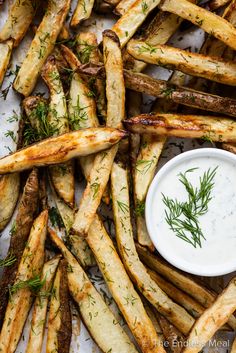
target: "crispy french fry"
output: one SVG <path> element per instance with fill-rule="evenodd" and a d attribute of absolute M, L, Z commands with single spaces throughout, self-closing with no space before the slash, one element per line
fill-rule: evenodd
<path fill-rule="evenodd" d="M 70 301 L 67 276 L 67 272 L 74 271 L 68 265 L 66 260 L 63 259 L 59 265 L 53 285 L 53 294 L 51 297 L 49 314 L 48 325 L 48 331 L 46 349 L 46 353 L 58 352 L 69 353 L 70 349 L 70 345 L 72 333 L 72 322 L 70 306 L 69 299 Z"/>
<path fill-rule="evenodd" d="M 163 344 L 165 339 L 163 333 L 163 332 L 160 326 L 156 316 L 156 310 L 154 313 L 154 309 L 155 310 L 145 298 L 141 298 L 143 299 L 143 304 L 146 311 L 148 315 L 152 322 L 153 326 L 154 326 L 159 338 L 160 339 Z"/>
<path fill-rule="evenodd" d="M 69 10 L 70 4 L 70 0 L 60 0 L 55 2 L 54 0 L 50 0 L 43 19 L 38 28 L 37 31 L 21 67 L 14 82 L 13 86 L 16 91 L 26 96 L 30 95 L 35 85 L 39 75 L 40 75 L 40 71 L 47 58 L 52 51 L 54 47 L 57 38 L 62 28 L 65 19 Z"/>
<path fill-rule="evenodd" d="M 120 127 L 125 116 L 125 91 L 123 73 L 123 66 L 121 52 L 117 36 L 111 30 L 106 30 L 103 34 L 103 47 L 106 75 L 107 73 L 106 82 L 107 110 L 107 126 Z M 90 226 L 93 220 L 106 186 L 108 182 L 112 165 L 119 146 L 115 146 L 107 152 L 98 154 L 95 158 L 94 164 L 89 177 L 88 182 L 80 203 L 79 209 L 75 217 L 75 221 L 72 228 L 75 233 L 83 236 L 87 235 Z"/>
<path fill-rule="evenodd" d="M 128 90 L 126 94 L 127 108 L 127 112 L 128 118 L 138 115 L 141 113 L 142 95 L 138 92 L 131 91 Z M 134 175 L 137 156 L 139 151 L 140 143 L 140 135 L 138 134 L 131 134 L 130 137 L 130 157 L 132 172 L 132 176 Z"/>
<path fill-rule="evenodd" d="M 86 239 L 94 254 L 100 269 L 111 293 L 125 319 L 139 346 L 143 352 L 165 352 L 160 340 L 144 308 L 141 300 L 126 272 L 113 244 L 102 223 L 98 216 L 96 216 L 90 228 Z"/>
<path fill-rule="evenodd" d="M 37 209 L 39 188 L 38 181 L 38 172 L 35 168 L 30 174 L 26 182 L 20 202 L 15 222 L 12 228 L 12 235 L 13 235 L 10 239 L 10 245 L 8 251 L 8 257 L 13 257 L 14 261 L 12 265 L 4 268 L 0 282 L 0 329 L 3 323 L 6 307 L 8 302 L 9 296 L 8 286 L 13 284 L 15 280 L 18 267 L 21 260 L 22 256 L 33 222 Z M 16 192 L 12 186 L 11 191 L 13 197 Z M 13 177 L 17 174 L 12 174 Z"/>
<path fill-rule="evenodd" d="M 0 88 L 2 84 L 8 67 L 9 65 L 13 47 L 13 40 L 10 39 L 3 43 L 0 43 Z"/>
<path fill-rule="evenodd" d="M 7 19 L 5 23 L 0 32 L 0 42 L 3 42 L 12 38 L 14 47 L 18 46 L 23 38 L 31 23 L 33 19 L 37 9 L 37 1 L 32 0 L 21 1 L 15 0 L 10 7 Z"/>
<path fill-rule="evenodd" d="M 220 58 L 217 58 L 195 53 L 191 53 L 184 50 L 164 45 L 160 45 L 152 46 L 145 42 L 136 40 L 131 40 L 127 47 L 128 52 L 137 59 L 142 60 L 150 64 L 155 64 L 178 70 L 191 75 L 206 78 L 216 82 L 223 83 L 234 86 L 236 85 L 236 64 L 230 61 L 226 61 Z"/>
<path fill-rule="evenodd" d="M 202 28 L 203 30 L 217 38 L 233 49 L 236 49 L 236 43 L 235 45 L 236 35 L 236 30 L 233 25 L 224 19 L 209 11 L 203 8 L 191 3 L 186 0 L 178 0 L 178 6 L 175 0 L 163 0 L 160 7 L 163 11 L 167 11 L 175 14 L 185 19 Z"/>
<path fill-rule="evenodd" d="M 197 282 L 189 276 L 177 270 L 167 263 L 162 261 L 156 256 L 152 254 L 146 249 L 136 244 L 136 248 L 138 252 L 139 257 L 145 264 L 167 279 L 177 287 L 188 294 L 196 300 L 203 306 L 207 308 L 212 305 L 217 295 L 212 291 L 210 291 Z M 228 321 L 228 323 L 235 331 L 236 327 L 236 318 L 232 315 Z"/>
<path fill-rule="evenodd" d="M 134 118 L 123 121 L 126 128 L 133 132 L 140 133 L 145 133 L 161 135 L 172 136 L 187 138 L 201 138 L 219 142 L 236 142 L 236 121 L 223 117 L 206 116 L 173 114 L 157 114 L 143 114 Z"/>
<path fill-rule="evenodd" d="M 44 333 L 46 322 L 47 307 L 50 294 L 54 296 L 54 293 L 51 292 L 53 280 L 60 258 L 60 256 L 56 256 L 44 264 L 41 276 L 41 280 L 44 284 L 41 289 L 35 300 L 33 308 L 33 312 L 32 316 L 30 333 L 29 338 L 26 349 L 25 353 L 30 353 L 34 352 L 37 353 L 41 353 L 42 346 Z"/>
<path fill-rule="evenodd" d="M 77 27 L 83 21 L 88 20 L 91 15 L 94 4 L 94 0 L 78 0 L 77 5 L 71 20 L 70 25 L 73 27 Z"/>
<path fill-rule="evenodd" d="M 211 10 L 215 10 L 226 5 L 231 1 L 229 0 L 211 0 L 209 4 L 209 6 Z"/>
<path fill-rule="evenodd" d="M 69 120 L 67 112 L 66 98 L 64 93 L 62 84 L 58 70 L 55 62 L 55 58 L 52 56 L 47 59 L 41 74 L 43 79 L 47 85 L 49 89 L 50 95 L 50 99 L 49 110 L 47 118 L 49 124 L 53 130 L 53 135 L 56 136 L 69 132 Z M 49 172 L 56 191 L 61 198 L 73 208 L 74 202 L 75 185 L 74 176 L 72 162 L 70 161 L 65 164 L 49 167 Z"/>
<path fill-rule="evenodd" d="M 14 353 L 20 337 L 33 300 L 33 297 L 30 288 L 27 286 L 23 286 L 22 288 L 18 288 L 18 283 L 32 279 L 37 275 L 40 275 L 43 266 L 44 258 L 44 247 L 47 230 L 48 211 L 43 211 L 34 222 L 31 230 L 28 242 L 21 259 L 14 284 L 18 290 L 15 290 L 8 303 L 2 328 L 0 336 L 0 351 L 4 353 Z"/>
<path fill-rule="evenodd" d="M 105 303 L 100 295 L 96 290 L 79 264 L 60 239 L 52 230 L 49 230 L 50 237 L 55 244 L 60 250 L 67 261 L 70 269 L 67 274 L 70 293 L 78 305 L 79 307 L 80 313 L 90 333 L 102 351 L 107 352 L 111 351 L 113 353 L 137 353 L 137 351 L 117 321 L 109 308 Z"/>
<path fill-rule="evenodd" d="M 60 32 L 58 36 L 58 40 L 61 41 L 69 40 L 70 36 L 70 34 L 69 30 L 66 25 L 63 25 Z"/>
<path fill-rule="evenodd" d="M 137 254 L 133 237 L 130 215 L 129 197 L 128 176 L 127 171 L 122 167 L 114 162 L 111 175 L 111 186 L 113 205 L 113 210 L 115 223 L 117 244 L 123 261 L 129 274 L 138 287 L 141 292 L 159 312 L 166 316 L 179 330 L 185 334 L 189 332 L 194 322 L 193 317 L 188 314 L 186 310 L 173 302 L 159 287 L 152 279 L 144 266 L 140 261 Z"/>
<path fill-rule="evenodd" d="M 127 133 L 121 130 L 110 128 L 92 128 L 88 129 L 85 129 L 64 134 L 57 137 L 52 137 L 20 150 L 0 159 L 0 174 L 11 173 L 31 168 L 35 166 L 40 166 L 63 163 L 75 157 L 84 156 L 106 149 L 119 142 L 122 137 L 127 136 Z"/>
<path fill-rule="evenodd" d="M 236 338 L 235 338 L 232 345 L 230 353 L 235 353 L 236 351 Z"/>
<path fill-rule="evenodd" d="M 183 349 L 183 353 L 195 353 L 200 352 L 203 347 L 207 342 L 215 333 L 219 328 L 227 322 L 229 318 L 234 312 L 236 308 L 235 295 L 236 297 L 236 280 L 234 277 L 228 285 L 224 291 L 217 297 L 215 302 L 206 310 L 196 322 L 192 329 L 190 334 L 188 338 L 189 345 Z"/>
<path fill-rule="evenodd" d="M 185 341 L 184 337 L 178 329 L 174 326 L 163 316 L 159 314 L 157 314 L 158 320 L 162 330 L 165 338 L 169 344 L 169 346 L 172 352 L 175 353 L 180 353 L 184 345 L 184 341 Z"/>

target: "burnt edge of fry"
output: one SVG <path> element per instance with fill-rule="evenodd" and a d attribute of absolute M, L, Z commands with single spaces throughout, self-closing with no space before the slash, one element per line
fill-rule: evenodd
<path fill-rule="evenodd" d="M 115 32 L 111 30 L 107 29 L 108 30 L 104 30 L 103 33 L 103 38 L 106 37 L 110 39 L 118 45 L 120 49 L 120 42 L 119 38 Z"/>

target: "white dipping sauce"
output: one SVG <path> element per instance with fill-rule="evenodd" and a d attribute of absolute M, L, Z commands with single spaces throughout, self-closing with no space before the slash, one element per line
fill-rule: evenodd
<path fill-rule="evenodd" d="M 146 206 L 146 217 L 148 229 L 151 237 L 157 249 L 163 257 L 177 267 L 188 272 L 201 275 L 211 276 L 223 274 L 231 272 L 236 269 L 236 157 L 228 152 L 221 151 L 214 149 L 202 149 L 185 153 L 175 158 L 176 162 L 172 160 L 165 165 L 156 176 L 148 194 Z M 185 175 L 195 188 L 200 186 L 200 178 L 209 168 L 212 170 L 218 166 L 214 180 L 214 186 L 211 193 L 212 199 L 208 205 L 208 212 L 198 218 L 201 229 L 206 240 L 202 239 L 202 247 L 196 247 L 177 237 L 175 233 L 170 229 L 165 219 L 165 210 L 168 210 L 164 203 L 162 194 L 178 201 L 183 202 L 188 200 L 188 194 L 184 186 L 179 180 L 178 174 L 186 172 L 190 168 L 199 168 L 194 171 Z M 189 237 L 192 234 L 186 233 Z"/>

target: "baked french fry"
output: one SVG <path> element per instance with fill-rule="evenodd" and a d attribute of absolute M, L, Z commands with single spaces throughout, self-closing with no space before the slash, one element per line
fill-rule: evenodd
<path fill-rule="evenodd" d="M 236 142 L 236 122 L 228 118 L 221 117 L 190 115 L 172 114 L 143 114 L 137 117 L 124 121 L 124 125 L 132 132 L 141 133 L 146 133 L 160 135 L 181 137 L 184 138 L 200 138 L 218 142 Z"/>
<path fill-rule="evenodd" d="M 88 20 L 91 15 L 94 4 L 94 0 L 78 0 L 77 5 L 72 17 L 70 24 L 72 27 L 76 27 L 83 21 Z"/>
<path fill-rule="evenodd" d="M 3 43 L 0 43 L 0 88 L 2 84 L 8 67 L 9 65 L 13 47 L 13 40 L 10 39 Z"/>
<path fill-rule="evenodd" d="M 173 353 L 180 353 L 184 344 L 185 339 L 184 337 L 178 329 L 169 322 L 168 321 L 165 317 L 159 314 L 157 314 L 158 320 L 162 330 L 164 336 L 168 343 L 170 348 Z"/>
<path fill-rule="evenodd" d="M 115 318 L 115 317 L 110 309 L 105 303 L 90 281 L 85 272 L 54 231 L 50 229 L 49 232 L 50 237 L 54 243 L 60 250 L 67 261 L 70 270 L 67 272 L 69 288 L 71 294 L 73 298 L 79 306 L 80 313 L 91 335 L 102 351 L 116 353 L 137 353 L 137 350 L 131 342 L 128 337 Z"/>
<path fill-rule="evenodd" d="M 48 301 L 50 296 L 54 296 L 54 293 L 52 291 L 52 287 L 53 279 L 61 256 L 56 256 L 44 264 L 42 271 L 41 277 L 41 281 L 44 283 L 34 302 L 32 318 L 31 323 L 31 327 L 28 341 L 25 353 L 30 353 L 34 352 L 37 353 L 41 353 L 46 322 L 46 318 Z"/>
<path fill-rule="evenodd" d="M 121 130 L 110 128 L 90 128 L 67 133 L 59 136 L 46 139 L 28 147 L 27 147 L 0 159 L 0 174 L 11 173 L 31 168 L 35 166 L 40 166 L 63 163 L 75 157 L 84 156 L 106 149 L 119 142 L 122 137 L 127 136 L 127 133 Z"/>
<path fill-rule="evenodd" d="M 74 271 L 68 265 L 66 260 L 63 259 L 60 263 L 57 271 L 53 285 L 53 295 L 51 296 L 49 313 L 48 324 L 48 331 L 46 349 L 46 353 L 58 352 L 69 353 L 72 333 L 72 318 L 71 316 L 69 291 L 68 287 L 67 272 Z"/>
<path fill-rule="evenodd" d="M 191 53 L 184 50 L 164 45 L 151 45 L 143 41 L 131 40 L 127 47 L 128 53 L 135 57 L 137 59 L 145 61 L 146 63 L 159 65 L 178 70 L 191 75 L 206 78 L 213 81 L 234 86 L 236 85 L 236 64 L 232 61 L 226 61 L 220 58 L 217 58 L 196 53 Z"/>
<path fill-rule="evenodd" d="M 34 288 L 33 285 L 37 284 L 37 290 L 41 285 L 40 279 L 39 277 L 43 266 L 44 258 L 44 247 L 47 230 L 48 211 L 43 211 L 33 223 L 28 241 L 22 256 L 18 269 L 14 284 L 10 289 L 11 296 L 8 303 L 2 328 L 0 336 L 0 351 L 4 353 L 11 353 L 15 352 L 19 340 L 27 317 L 33 300 L 32 292 L 30 288 Z"/>
<path fill-rule="evenodd" d="M 57 38 L 62 28 L 64 22 L 69 10 L 70 6 L 70 0 L 60 0 L 55 2 L 54 0 L 49 0 L 47 8 L 44 17 L 37 30 L 34 38 L 23 62 L 15 80 L 13 86 L 15 90 L 25 96 L 29 96 L 33 90 L 37 80 L 40 74 L 40 71 L 47 58 L 51 53 L 54 47 Z"/>
<path fill-rule="evenodd" d="M 234 339 L 231 349 L 230 353 L 235 353 L 236 351 L 236 339 Z"/>
<path fill-rule="evenodd" d="M 229 0 L 211 0 L 209 4 L 209 6 L 211 10 L 215 10 L 226 5 L 231 1 Z"/>

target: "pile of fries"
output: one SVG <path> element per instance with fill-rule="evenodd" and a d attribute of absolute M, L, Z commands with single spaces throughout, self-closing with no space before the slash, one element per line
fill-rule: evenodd
<path fill-rule="evenodd" d="M 24 1 L 14 0 L 9 9 L 8 16 L 0 34 L 0 86 L 3 81 L 14 53 L 29 29 L 35 33 L 33 40 L 14 80 L 13 87 L 22 97 L 22 117 L 19 123 L 17 151 L 0 159 L 0 232 L 10 223 L 17 202 L 16 218 L 13 223 L 8 254 L 0 263 L 3 270 L 0 280 L 0 353 L 13 353 L 17 348 L 27 318 L 32 307 L 31 331 L 27 339 L 25 353 L 41 353 L 46 330 L 46 352 L 70 352 L 72 329 L 71 305 L 73 301 L 81 318 L 95 342 L 104 353 L 165 353 L 168 348 L 174 353 L 198 353 L 218 330 L 236 331 L 236 277 L 219 295 L 199 280 L 177 270 L 164 261 L 156 252 L 147 232 L 144 215 L 146 194 L 157 168 L 160 157 L 169 136 L 208 140 L 236 154 L 236 100 L 233 93 L 236 85 L 236 65 L 235 61 L 236 35 L 236 0 L 211 0 L 201 5 L 193 0 L 79 0 L 73 14 L 69 17 L 71 0 Z M 166 44 L 184 20 L 203 29 L 208 34 L 199 54 L 179 49 Z M 128 335 L 89 278 L 88 269 L 97 265 L 132 335 Z M 104 30 L 102 42 L 98 43 L 96 34 L 81 29 L 81 23 L 91 17 L 93 13 L 115 13 L 119 18 L 112 28 Z M 174 70 L 168 81 L 156 79 L 142 72 L 150 63 Z M 105 224 L 101 205 L 106 208 L 111 205 L 115 230 L 114 240 Z M 156 97 L 149 114 L 141 114 L 142 94 Z M 35 86 L 41 77 L 49 91 L 49 99 L 34 93 Z M 82 175 L 86 182 L 79 204 L 75 202 L 76 185 Z M 48 190 L 56 208 L 49 208 Z M 33 26 L 34 17 L 42 16 L 39 25 Z M 223 85 L 227 86 L 228 97 L 221 95 Z M 236 339 L 231 350 L 236 353 Z"/>

